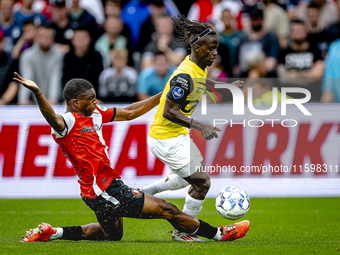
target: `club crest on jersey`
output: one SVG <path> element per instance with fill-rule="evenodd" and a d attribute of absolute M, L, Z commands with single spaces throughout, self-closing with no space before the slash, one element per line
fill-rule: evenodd
<path fill-rule="evenodd" d="M 131 192 L 136 196 L 137 196 L 141 197 L 142 195 L 141 191 L 139 189 L 133 188 L 132 187 Z"/>
<path fill-rule="evenodd" d="M 172 92 L 173 97 L 176 99 L 182 98 L 184 94 L 184 90 L 182 88 L 178 87 L 176 87 Z"/>
<path fill-rule="evenodd" d="M 99 105 L 96 106 L 98 106 L 100 110 L 105 111 L 109 108 Z"/>
<path fill-rule="evenodd" d="M 92 126 L 88 127 L 84 126 L 81 131 L 80 134 L 85 134 L 90 132 L 94 132 L 101 129 L 100 128 L 97 124 L 93 124 L 95 125 L 91 127 Z"/>

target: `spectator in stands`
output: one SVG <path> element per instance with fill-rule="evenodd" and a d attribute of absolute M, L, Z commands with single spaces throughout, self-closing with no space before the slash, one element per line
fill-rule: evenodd
<path fill-rule="evenodd" d="M 58 103 L 58 99 L 61 91 L 61 78 L 62 60 L 63 54 L 54 46 L 54 31 L 52 28 L 45 26 L 40 26 L 37 30 L 36 43 L 30 48 L 25 51 L 20 57 L 19 66 L 20 73 L 29 79 L 35 81 L 39 86 L 42 92 L 47 98 L 52 105 Z M 23 87 L 20 86 L 18 98 L 19 104 L 25 105 L 27 104 L 31 104 L 30 96 L 34 94 Z"/>
<path fill-rule="evenodd" d="M 96 49 L 101 55 L 103 60 L 103 64 L 104 68 L 109 67 L 111 63 L 109 51 L 110 52 L 111 49 L 127 49 L 127 40 L 121 33 L 123 30 L 123 24 L 121 18 L 118 16 L 109 16 L 106 21 L 104 26 L 105 32 L 97 41 L 95 44 L 95 51 Z"/>
<path fill-rule="evenodd" d="M 289 32 L 289 22 L 287 14 L 284 9 L 274 2 L 274 0 L 263 0 L 264 5 L 265 3 L 264 14 L 264 27 L 270 31 L 274 32 L 278 37 L 281 48 L 286 48 L 287 46 L 287 39 Z"/>
<path fill-rule="evenodd" d="M 226 73 L 223 71 L 223 67 L 221 65 L 221 56 L 219 55 L 217 55 L 214 62 L 213 61 L 212 65 L 207 67 L 208 74 L 208 78 L 212 79 L 213 80 L 222 82 L 226 82 L 228 77 Z"/>
<path fill-rule="evenodd" d="M 336 102 L 340 102 L 340 71 L 339 67 L 340 59 L 340 38 L 330 44 L 329 51 L 327 57 L 325 61 L 325 73 L 322 86 L 322 93 L 321 102 L 326 103 Z"/>
<path fill-rule="evenodd" d="M 265 54 L 261 51 L 255 49 L 247 52 L 247 54 L 244 59 L 245 65 L 247 70 L 249 70 L 247 78 L 264 78 L 268 75 L 265 69 Z"/>
<path fill-rule="evenodd" d="M 247 69 L 247 64 L 245 60 L 247 56 L 248 52 L 255 51 L 253 50 L 262 51 L 265 55 L 264 64 L 264 68 L 267 77 L 276 77 L 276 68 L 279 55 L 280 51 L 280 48 L 277 36 L 272 32 L 266 30 L 263 26 L 263 11 L 256 6 L 252 7 L 249 12 L 252 31 L 249 35 L 242 38 L 237 52 L 240 77 L 247 77 L 248 75 L 249 69 Z"/>
<path fill-rule="evenodd" d="M 317 79 L 323 76 L 324 67 L 320 50 L 307 41 L 307 34 L 304 22 L 300 20 L 296 20 L 291 22 L 291 30 L 290 34 L 292 41 L 285 50 L 282 50 L 280 57 L 280 64 L 278 67 L 278 73 L 282 84 L 295 86 L 297 85 L 309 87 L 308 88 L 312 95 L 312 100 L 316 101 L 320 101 L 321 92 L 320 88 L 322 84 Z M 306 78 L 304 79 L 288 79 L 286 78 Z M 293 97 L 297 97 L 297 95 L 292 95 Z"/>
<path fill-rule="evenodd" d="M 84 9 L 80 7 L 79 2 L 79 0 L 72 0 L 72 6 L 69 11 L 70 19 L 70 24 L 72 28 L 72 29 L 76 29 L 80 28 L 88 30 L 88 31 L 90 35 L 93 40 L 97 40 L 98 29 L 97 24 L 95 18 Z"/>
<path fill-rule="evenodd" d="M 163 90 L 166 84 L 176 67 L 170 65 L 169 60 L 164 52 L 159 51 L 156 52 L 153 60 L 154 64 L 147 68 L 142 71 L 139 76 L 137 88 L 137 97 L 139 101 L 140 101 L 157 94 Z"/>
<path fill-rule="evenodd" d="M 125 24 L 127 24 L 131 32 L 131 46 L 133 51 L 138 50 L 138 44 L 141 27 L 143 23 L 147 20 L 150 15 L 150 13 L 148 7 L 150 3 L 150 1 L 146 0 L 133 0 L 125 4 L 122 10 L 122 18 Z"/>
<path fill-rule="evenodd" d="M 326 56 L 327 52 L 329 43 L 330 43 L 330 38 L 328 34 L 325 29 L 325 26 L 319 22 L 320 11 L 320 7 L 317 3 L 311 2 L 308 6 L 307 18 L 306 25 L 308 35 L 307 37 L 307 41 L 309 42 L 319 49 L 321 52 L 321 54 L 323 60 Z"/>
<path fill-rule="evenodd" d="M 230 10 L 232 16 L 236 17 L 242 8 L 242 2 L 238 0 L 232 0 L 234 1 L 226 0 L 196 0 L 192 5 L 187 15 L 188 19 L 192 20 L 196 20 L 211 21 L 215 24 L 217 33 L 224 31 L 224 25 L 221 19 L 223 10 L 227 9 Z"/>
<path fill-rule="evenodd" d="M 316 3 L 316 4 L 320 5 L 320 10 L 319 23 L 324 25 L 326 27 L 330 26 L 329 25 L 339 21 L 339 13 L 337 8 L 334 2 L 333 1 L 321 0 L 313 0 L 312 2 Z M 307 19 L 307 13 L 308 5 L 306 4 L 301 4 L 297 10 L 297 16 L 296 14 L 297 19 L 303 20 L 306 21 Z"/>
<path fill-rule="evenodd" d="M 111 52 L 113 60 L 112 63 L 112 67 L 106 68 L 101 74 L 99 78 L 99 98 L 106 102 L 135 102 L 137 98 L 136 97 L 136 86 L 138 75 L 137 71 L 131 67 L 127 66 L 128 58 L 128 53 L 126 49 L 120 49 L 116 50 L 112 50 Z"/>
<path fill-rule="evenodd" d="M 104 6 L 104 11 L 105 17 L 114 16 L 120 16 L 121 14 L 122 9 L 121 8 L 121 0 L 106 0 Z"/>
<path fill-rule="evenodd" d="M 122 18 L 124 23 L 128 25 L 131 32 L 131 44 L 132 50 L 138 50 L 138 43 L 141 27 L 142 24 L 149 18 L 150 14 L 149 8 L 150 0 L 132 0 L 125 4 L 122 10 Z M 164 4 L 170 16 L 177 16 L 179 12 L 176 6 L 172 0 L 164 0 Z"/>
<path fill-rule="evenodd" d="M 104 9 L 105 17 L 107 18 L 110 16 L 119 16 L 121 17 L 122 8 L 121 5 L 121 0 L 106 0 L 105 2 Z M 132 60 L 132 55 L 133 51 L 131 47 L 131 32 L 129 26 L 123 22 L 122 18 L 123 25 L 123 29 L 121 33 L 127 40 L 127 47 L 129 51 L 129 64 L 133 65 Z M 102 30 L 100 34 L 104 33 L 106 31 Z"/>
<path fill-rule="evenodd" d="M 5 36 L 4 41 L 3 49 L 6 54 L 11 55 L 11 53 L 15 44 L 16 44 L 20 37 L 23 31 L 22 30 L 22 25 L 19 21 L 15 19 L 15 17 L 12 12 L 14 4 L 14 0 L 1 0 L 0 5 L 1 14 L 0 19 L 0 26 L 3 31 Z"/>
<path fill-rule="evenodd" d="M 16 103 L 16 97 L 18 92 L 19 86 L 17 82 L 13 81 L 13 75 L 14 71 L 18 71 L 17 61 L 15 61 L 3 50 L 4 44 L 4 40 L 5 38 L 4 33 L 0 28 L 0 105 L 3 105 L 12 103 Z"/>
<path fill-rule="evenodd" d="M 21 36 L 15 45 L 12 51 L 11 56 L 14 59 L 19 59 L 19 58 L 22 53 L 23 52 L 32 46 L 35 41 L 36 35 L 36 30 L 37 32 L 36 26 L 35 26 L 33 21 L 28 21 L 25 21 L 23 25 L 23 32 Z"/>
<path fill-rule="evenodd" d="M 35 26 L 39 26 L 45 23 L 46 23 L 46 17 L 43 15 L 34 11 L 33 12 L 32 6 L 34 1 L 32 0 L 22 0 L 22 8 L 14 14 L 16 19 L 17 20 L 23 24 L 25 21 L 29 21 L 33 20 L 35 25 Z"/>
<path fill-rule="evenodd" d="M 53 2 L 55 0 L 48 1 L 50 0 L 33 0 L 31 10 L 37 13 L 41 14 L 46 18 L 47 22 L 51 20 L 52 18 L 53 12 L 53 8 L 50 4 L 49 2 Z M 22 9 L 23 3 L 23 1 L 19 0 L 15 0 L 14 9 L 13 7 L 14 12 L 16 12 L 21 9 Z"/>
<path fill-rule="evenodd" d="M 104 24 L 105 20 L 105 18 L 103 2 L 102 0 L 80 0 L 79 3 L 80 7 L 84 9 L 95 18 L 96 23 L 100 25 L 100 26 Z"/>
<path fill-rule="evenodd" d="M 156 41 L 149 42 L 145 48 L 143 53 L 141 65 L 142 69 L 143 69 L 153 64 L 153 60 L 154 54 L 158 51 L 163 51 L 167 56 L 171 64 L 178 66 L 185 57 L 187 53 L 185 45 L 179 44 L 175 42 L 174 33 L 174 29 L 172 19 L 169 15 L 160 15 L 156 20 L 156 34 L 157 36 Z"/>
<path fill-rule="evenodd" d="M 307 41 L 319 49 L 322 53 L 322 59 L 324 59 L 327 53 L 329 43 L 330 39 L 328 34 L 325 30 L 325 29 L 324 25 L 319 23 L 320 10 L 320 6 L 313 2 L 309 4 L 308 8 L 306 26 L 307 31 L 308 35 L 307 37 Z"/>
<path fill-rule="evenodd" d="M 244 36 L 245 36 L 244 32 L 236 30 L 236 26 L 235 21 L 229 9 L 225 9 L 222 13 L 222 18 L 221 18 L 225 28 L 223 32 L 221 33 L 220 34 L 219 42 L 220 44 L 218 49 L 219 53 L 221 56 L 221 62 L 222 66 L 226 66 L 233 67 L 236 65 L 237 59 L 236 51 L 240 43 L 240 39 Z M 227 50 L 223 50 L 219 49 L 224 46 L 223 45 L 227 47 L 229 57 L 226 59 L 225 55 L 226 51 Z M 231 73 L 227 75 L 231 77 L 233 76 Z"/>
<path fill-rule="evenodd" d="M 305 8 L 306 2 L 307 1 L 301 0 L 289 0 L 286 6 L 286 9 L 289 20 L 293 20 L 297 19 L 298 11 L 299 13 L 300 8 Z"/>
<path fill-rule="evenodd" d="M 55 16 L 54 21 L 51 26 L 55 31 L 55 42 L 58 47 L 62 52 L 66 53 L 70 50 L 71 40 L 73 36 L 73 30 L 70 24 L 70 19 L 67 12 L 66 4 L 65 0 L 55 0 L 55 7 L 54 5 L 55 12 Z"/>
<path fill-rule="evenodd" d="M 150 16 L 142 25 L 141 28 L 141 35 L 143 35 L 139 37 L 138 48 L 139 51 L 142 51 L 147 44 L 148 43 L 153 39 L 151 38 L 155 38 L 156 34 L 155 26 L 156 18 L 162 15 L 166 14 L 166 8 L 165 8 L 163 0 L 152 0 L 150 6 L 149 4 Z"/>
<path fill-rule="evenodd" d="M 34 0 L 34 2 L 32 6 L 32 9 L 36 12 L 41 14 L 46 18 L 47 22 L 51 22 L 53 17 L 52 18 L 54 10 L 52 5 L 51 4 L 56 0 Z"/>
<path fill-rule="evenodd" d="M 65 55 L 64 60 L 62 81 L 63 87 L 65 86 L 68 81 L 74 78 L 82 78 L 88 80 L 93 86 L 96 92 L 98 93 L 98 82 L 99 76 L 103 69 L 103 65 L 102 58 L 99 52 L 95 51 L 91 42 L 91 37 L 89 31 L 85 28 L 79 28 L 74 30 L 74 34 L 71 41 L 72 43 L 71 50 Z"/>
<path fill-rule="evenodd" d="M 329 38 L 330 42 L 334 41 L 335 40 L 340 37 L 340 18 L 339 21 L 331 24 L 327 30 L 327 31 Z M 337 0 L 336 3 L 338 11 L 339 14 L 340 12 L 340 0 Z"/>

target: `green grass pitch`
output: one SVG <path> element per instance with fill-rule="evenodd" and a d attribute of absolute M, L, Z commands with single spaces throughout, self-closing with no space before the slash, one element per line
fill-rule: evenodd
<path fill-rule="evenodd" d="M 38 223 L 47 222 L 55 227 L 79 225 L 96 222 L 93 212 L 79 199 L 67 199 L 7 200 L 0 200 L 0 254 L 133 254 L 233 254 L 340 254 L 340 198 L 252 198 L 249 213 L 243 218 L 251 221 L 251 228 L 246 237 L 232 242 L 217 242 L 208 240 L 204 243 L 181 243 L 171 241 L 171 226 L 166 220 L 150 220 L 124 219 L 124 238 L 118 242 L 78 241 L 79 242 L 58 240 L 46 243 L 19 243 L 20 238 L 24 235 L 26 230 L 37 227 Z M 219 224 L 227 225 L 233 223 L 220 217 L 214 207 L 214 199 L 207 199 L 198 218 L 206 221 L 215 226 Z M 168 199 L 182 209 L 184 203 L 184 199 Z"/>

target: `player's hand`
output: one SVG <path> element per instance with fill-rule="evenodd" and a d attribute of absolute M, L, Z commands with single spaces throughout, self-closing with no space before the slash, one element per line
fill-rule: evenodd
<path fill-rule="evenodd" d="M 24 86 L 32 91 L 32 92 L 36 93 L 41 90 L 39 88 L 36 84 L 36 83 L 30 80 L 22 78 L 17 72 L 14 72 L 14 73 L 16 77 L 12 79 L 20 83 Z"/>
<path fill-rule="evenodd" d="M 222 130 L 218 128 L 211 125 L 204 125 L 202 129 L 200 131 L 202 135 L 206 140 L 210 140 L 214 138 L 218 138 L 217 132 L 216 131 L 220 132 Z"/>
<path fill-rule="evenodd" d="M 235 86 L 237 86 L 235 87 L 242 88 L 244 85 L 244 81 L 236 80 L 238 81 L 236 81 L 230 84 Z"/>

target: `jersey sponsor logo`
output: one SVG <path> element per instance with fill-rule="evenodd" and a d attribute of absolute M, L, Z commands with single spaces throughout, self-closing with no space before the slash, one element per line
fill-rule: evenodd
<path fill-rule="evenodd" d="M 182 88 L 178 87 L 176 87 L 172 92 L 173 97 L 176 99 L 182 98 L 184 95 L 184 90 Z"/>
<path fill-rule="evenodd" d="M 96 124 L 95 125 L 91 127 L 92 126 L 88 127 L 84 126 L 81 131 L 80 134 L 84 134 L 97 131 L 98 129 L 99 131 L 101 127 Z"/>
<path fill-rule="evenodd" d="M 177 81 L 175 81 L 182 85 L 182 88 L 186 89 L 187 91 L 189 88 L 188 80 L 179 76 L 177 76 Z"/>

